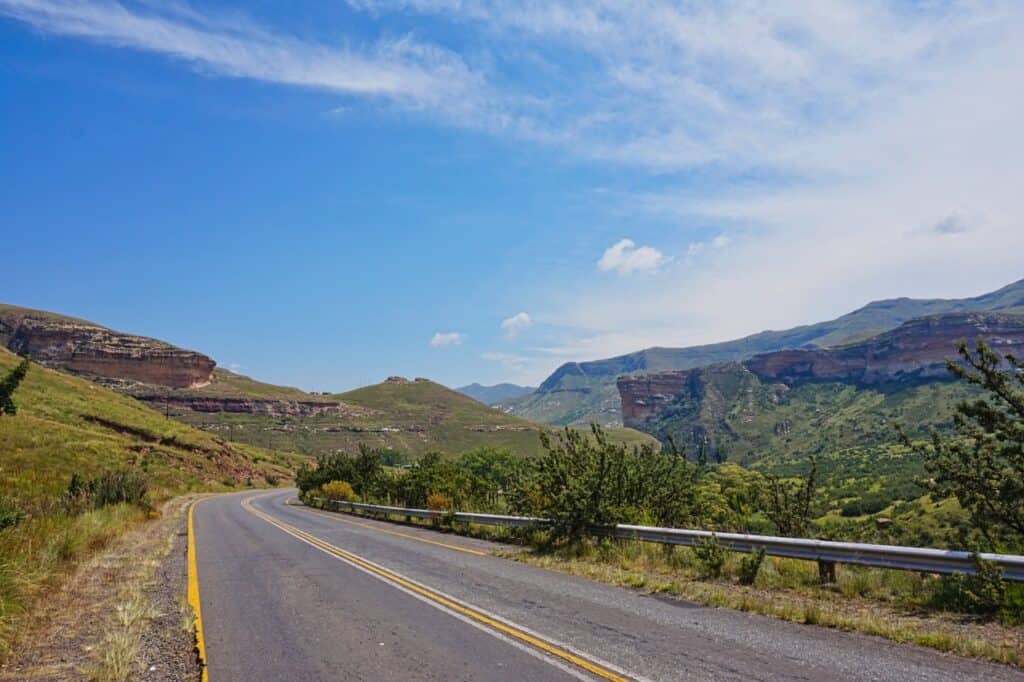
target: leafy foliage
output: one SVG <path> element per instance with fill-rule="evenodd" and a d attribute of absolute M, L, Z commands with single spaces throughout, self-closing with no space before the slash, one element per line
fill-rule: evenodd
<path fill-rule="evenodd" d="M 145 477 L 138 473 L 127 470 L 118 470 L 101 474 L 93 478 L 88 479 L 78 474 L 73 474 L 65 495 L 68 507 L 73 510 L 96 509 L 109 505 L 125 503 L 149 509 L 148 483 Z"/>
<path fill-rule="evenodd" d="M 26 515 L 24 511 L 18 507 L 14 500 L 4 497 L 0 497 L 0 530 L 16 526 L 24 520 Z"/>
<path fill-rule="evenodd" d="M 340 501 L 352 501 L 357 497 L 351 484 L 346 481 L 339 480 L 335 480 L 321 485 L 321 491 L 324 497 L 329 500 Z"/>
<path fill-rule="evenodd" d="M 0 382 L 0 415 L 8 414 L 13 416 L 17 411 L 17 407 L 13 400 L 13 394 L 24 378 L 31 362 L 28 358 L 24 358 L 21 362 L 4 377 Z"/>
<path fill-rule="evenodd" d="M 949 370 L 959 378 L 985 390 L 983 397 L 961 401 L 953 418 L 957 438 L 942 439 L 938 434 L 933 434 L 931 446 L 916 446 L 924 457 L 926 469 L 933 477 L 933 487 L 939 495 L 955 495 L 962 506 L 970 512 L 974 525 L 991 544 L 1004 544 L 1016 547 L 1024 546 L 1024 410 L 1024 364 L 1011 355 L 1000 356 L 983 341 L 979 340 L 972 354 L 965 341 L 959 344 L 958 353 L 963 363 L 948 362 Z"/>
<path fill-rule="evenodd" d="M 768 475 L 768 503 L 767 514 L 781 535 L 793 537 L 804 536 L 811 519 L 811 507 L 816 487 L 817 461 L 811 457 L 809 473 L 800 481 L 783 480 L 774 475 Z"/>
<path fill-rule="evenodd" d="M 684 455 L 673 447 L 658 452 L 651 444 L 630 450 L 622 444 L 610 442 L 601 428 L 595 422 L 592 426 L 592 439 L 568 427 L 555 442 L 542 434 L 545 455 L 531 461 L 533 478 L 530 482 L 536 508 L 521 510 L 551 519 L 551 535 L 556 538 L 580 539 L 591 526 L 604 526 L 646 518 L 658 525 L 680 525 L 695 516 L 695 486 L 700 475 L 699 468 L 687 462 Z"/>
<path fill-rule="evenodd" d="M 725 566 L 726 558 L 726 551 L 718 541 L 716 536 L 713 534 L 693 547 L 693 552 L 697 559 L 701 569 L 702 576 L 709 578 L 717 578 L 721 577 Z"/>
<path fill-rule="evenodd" d="M 739 562 L 738 571 L 738 578 L 740 583 L 744 585 L 753 585 L 756 579 L 765 558 L 766 552 L 765 547 L 759 547 L 756 551 L 743 557 Z"/>

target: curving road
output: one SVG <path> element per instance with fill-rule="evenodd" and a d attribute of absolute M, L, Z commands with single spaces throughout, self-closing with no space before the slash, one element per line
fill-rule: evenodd
<path fill-rule="evenodd" d="M 1021 671 L 873 638 L 650 596 L 491 556 L 499 545 L 371 520 L 321 512 L 292 504 L 294 490 L 211 497 L 194 508 L 195 546 L 208 671 L 211 682 L 276 680 L 567 680 L 571 679 L 732 680 L 1024 680 Z"/>

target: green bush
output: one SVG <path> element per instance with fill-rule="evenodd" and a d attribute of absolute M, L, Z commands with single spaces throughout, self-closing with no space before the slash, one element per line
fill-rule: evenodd
<path fill-rule="evenodd" d="M 144 477 L 134 472 L 125 470 L 119 470 L 105 473 L 91 479 L 87 479 L 78 474 L 73 474 L 65 495 L 66 505 L 73 511 L 82 511 L 89 508 L 96 509 L 109 505 L 125 503 L 149 509 L 148 483 Z"/>
<path fill-rule="evenodd" d="M 753 553 L 745 556 L 739 561 L 738 572 L 739 582 L 744 585 L 753 585 L 756 579 L 764 560 L 766 552 L 765 548 L 761 546 Z"/>
<path fill-rule="evenodd" d="M 0 530 L 13 527 L 22 522 L 25 518 L 25 513 L 16 505 L 14 501 L 4 497 L 0 497 Z"/>
<path fill-rule="evenodd" d="M 959 573 L 944 575 L 940 578 L 931 596 L 930 605 L 943 610 L 989 616 L 999 616 L 1007 625 L 1018 625 L 1024 622 L 1024 585 L 1011 583 L 1003 579 L 1000 567 L 995 562 L 985 561 L 976 557 L 977 574 L 969 576 Z"/>
<path fill-rule="evenodd" d="M 580 540 L 593 527 L 648 520 L 658 525 L 675 526 L 691 521 L 694 516 L 697 483 L 701 469 L 687 462 L 683 454 L 674 447 L 659 451 L 649 444 L 630 450 L 626 445 L 610 442 L 596 422 L 592 427 L 592 438 L 568 427 L 555 441 L 542 432 L 541 438 L 546 453 L 531 462 L 532 468 L 519 482 L 520 490 L 513 499 L 532 502 L 534 508 L 516 510 L 552 519 L 551 534 L 554 539 Z"/>
<path fill-rule="evenodd" d="M 713 533 L 709 538 L 703 540 L 692 548 L 698 562 L 702 576 L 708 578 L 720 578 L 723 572 L 726 560 L 726 552 Z"/>

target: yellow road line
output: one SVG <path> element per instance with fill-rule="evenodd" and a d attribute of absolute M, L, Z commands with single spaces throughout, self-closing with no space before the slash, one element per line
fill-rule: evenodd
<path fill-rule="evenodd" d="M 187 532 L 188 595 L 188 602 L 193 611 L 194 619 L 194 628 L 197 654 L 201 671 L 201 682 L 208 682 L 208 671 L 206 661 L 205 647 L 203 635 L 197 564 L 193 515 L 193 511 L 197 502 L 193 502 L 188 509 Z"/>
<path fill-rule="evenodd" d="M 312 508 L 306 507 L 306 511 L 327 518 L 340 522 L 352 525 L 364 527 L 378 532 L 401 537 L 466 553 L 478 556 L 491 556 L 488 552 L 468 548 L 420 537 L 410 534 L 383 528 L 341 517 L 338 513 L 328 513 L 319 511 Z"/>
<path fill-rule="evenodd" d="M 311 535 L 253 507 L 250 498 L 242 501 L 242 506 L 248 511 L 284 531 L 309 543 L 326 552 L 342 559 L 424 598 L 472 620 L 485 625 L 501 633 L 578 667 L 602 679 L 618 682 L 626 682 L 628 678 L 597 663 L 588 660 L 576 654 L 542 640 L 516 627 L 496 619 L 417 584 Z"/>

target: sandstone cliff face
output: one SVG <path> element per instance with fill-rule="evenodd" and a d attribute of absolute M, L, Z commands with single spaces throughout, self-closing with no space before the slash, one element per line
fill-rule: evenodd
<path fill-rule="evenodd" d="M 963 338 L 970 342 L 982 338 L 999 353 L 1024 357 L 1024 316 L 994 313 L 954 313 L 914 319 L 894 329 L 859 343 L 832 349 L 785 350 L 757 355 L 742 363 L 732 364 L 736 369 L 748 371 L 765 384 L 776 384 L 777 393 L 791 386 L 811 381 L 841 381 L 865 386 L 918 379 L 945 379 L 950 377 L 945 362 L 956 355 L 956 343 Z M 699 401 L 705 399 L 701 376 L 707 367 L 698 369 L 619 377 L 617 385 L 622 403 L 623 422 L 627 426 L 642 429 L 685 396 Z"/>
<path fill-rule="evenodd" d="M 176 388 L 187 388 L 201 386 L 209 382 L 216 363 L 209 357 L 149 338 L 124 334 L 85 322 L 24 309 L 6 308 L 0 311 L 0 338 L 9 349 L 17 353 L 30 355 L 35 361 L 47 366 L 105 378 L 123 379 Z"/>
<path fill-rule="evenodd" d="M 677 396 L 685 391 L 699 395 L 701 378 L 699 370 L 682 370 L 640 375 L 618 377 L 617 383 L 622 405 L 623 425 L 634 428 L 644 423 L 665 409 Z"/>
<path fill-rule="evenodd" d="M 153 394 L 135 394 L 136 399 L 151 404 L 154 409 L 160 410 L 167 409 L 177 412 L 185 411 L 201 413 L 223 413 L 248 414 L 275 417 L 312 417 L 321 416 L 364 417 L 371 413 L 363 408 L 356 408 L 342 402 L 285 400 L 221 397 L 191 396 L 168 396 Z"/>
<path fill-rule="evenodd" d="M 791 383 L 808 380 L 828 380 L 849 381 L 868 385 L 907 378 L 945 378 L 949 376 L 945 361 L 955 356 L 956 343 L 962 339 L 972 341 L 982 337 L 999 352 L 1020 355 L 1024 348 L 1024 316 L 992 313 L 955 313 L 912 320 L 891 331 L 879 335 L 860 343 L 835 349 L 793 350 L 758 355 L 742 364 L 762 380 L 775 380 Z"/>

